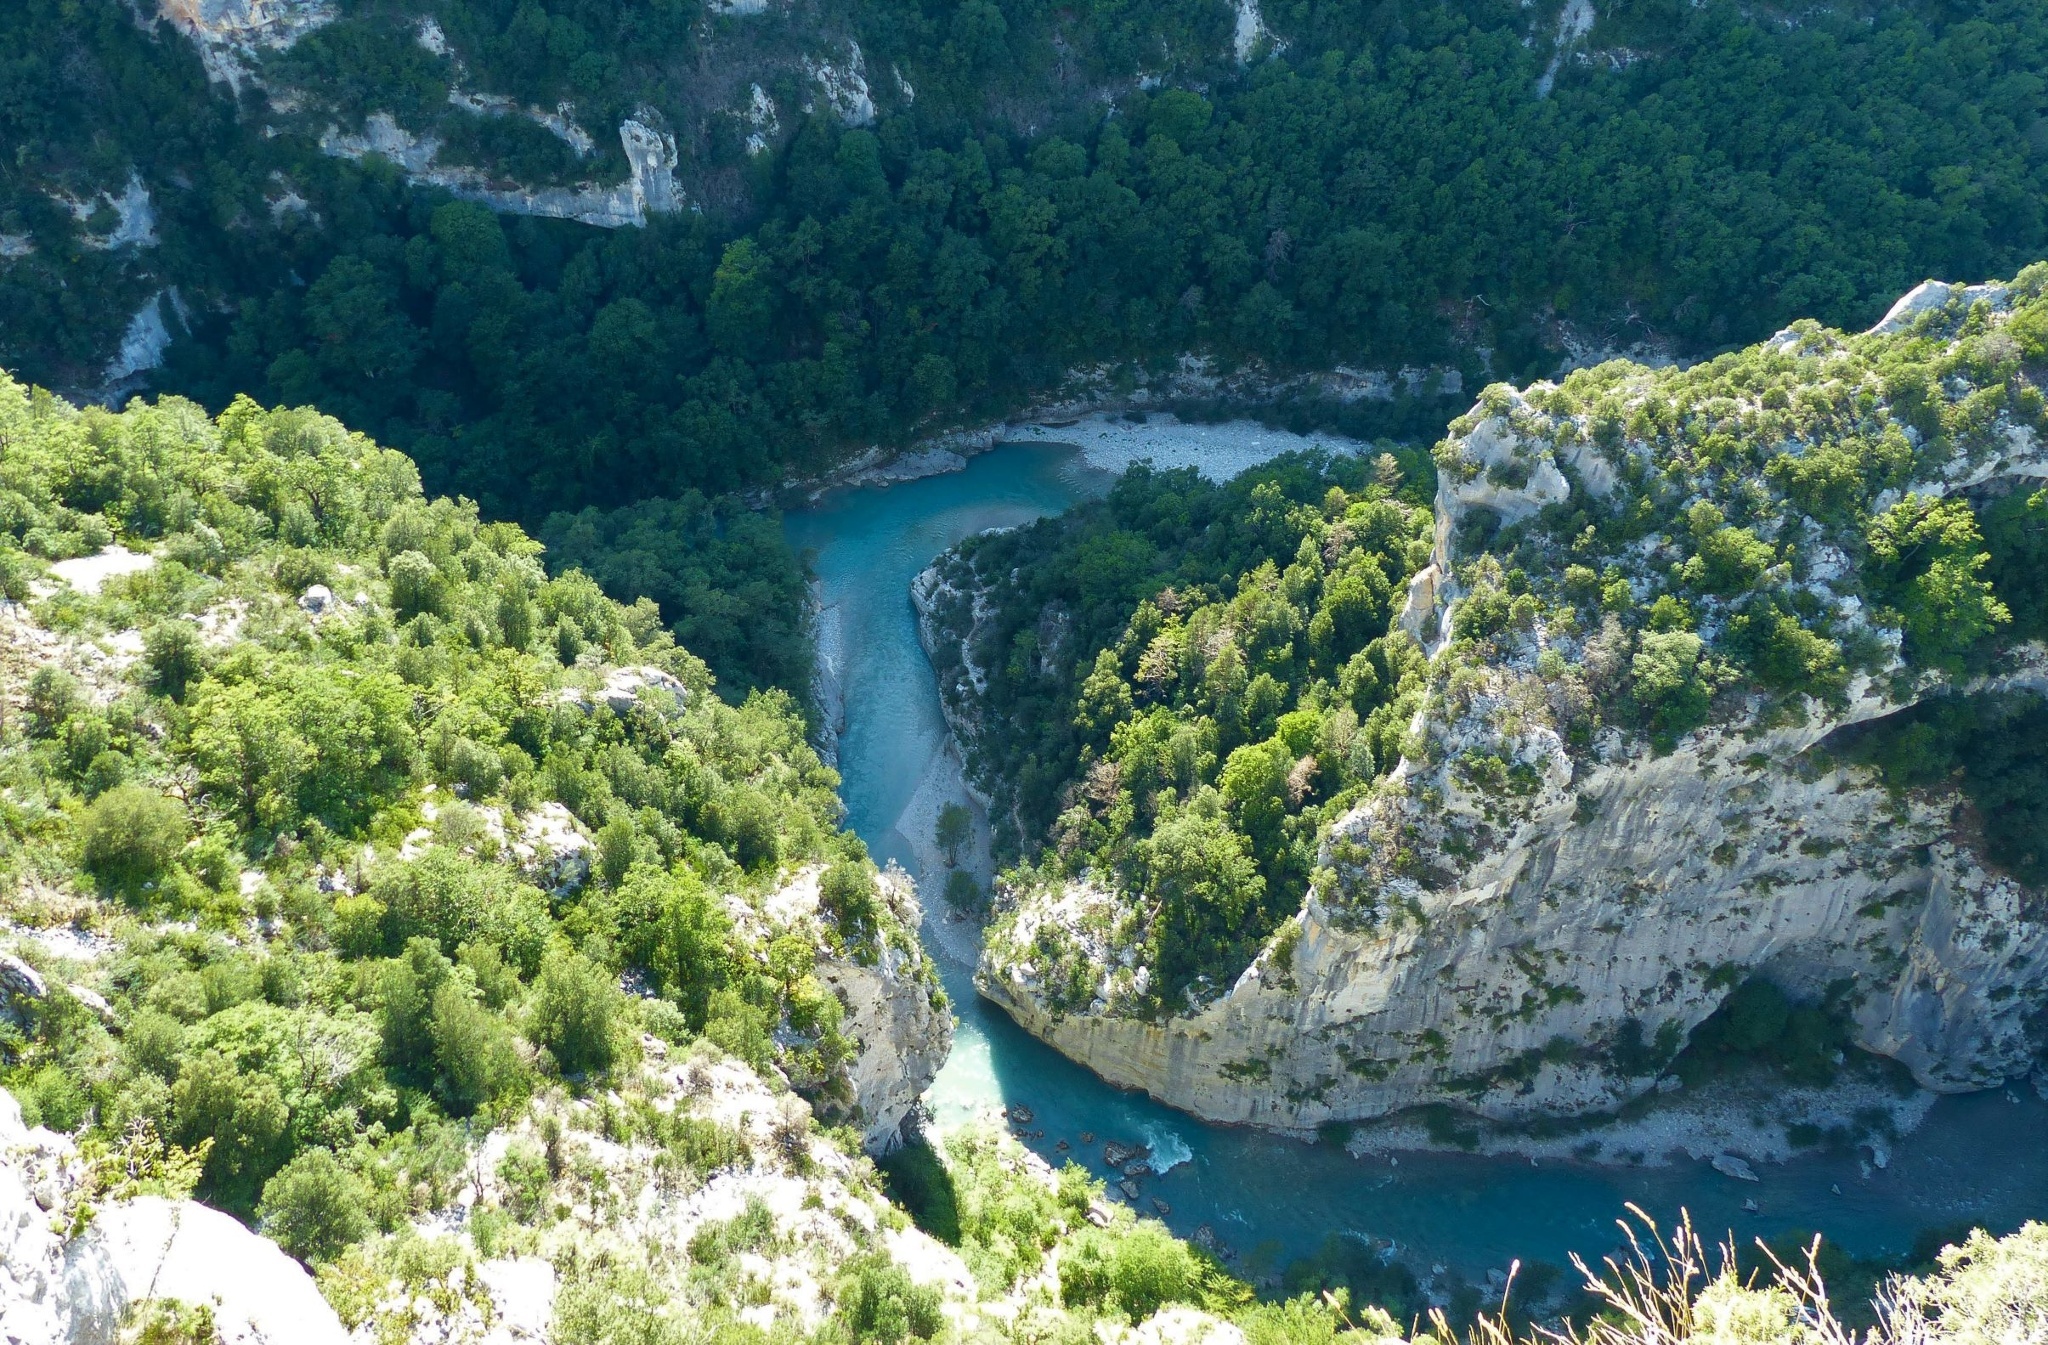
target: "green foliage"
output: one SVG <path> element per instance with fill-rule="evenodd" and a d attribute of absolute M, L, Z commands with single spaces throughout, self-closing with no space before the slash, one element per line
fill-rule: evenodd
<path fill-rule="evenodd" d="M 371 1229 L 365 1210 L 368 1193 L 361 1180 L 342 1166 L 328 1148 L 311 1148 L 302 1151 L 265 1184 L 257 1212 L 264 1232 L 292 1256 L 308 1262 L 330 1260 L 346 1246 L 363 1238 Z"/>
<path fill-rule="evenodd" d="M 1296 1303 L 1299 1296 L 1341 1293 L 1352 1304 L 1370 1304 L 1403 1320 L 1411 1319 L 1421 1308 L 1421 1293 L 1413 1273 L 1401 1263 L 1385 1259 L 1358 1237 L 1335 1234 L 1328 1236 L 1314 1254 L 1289 1264 L 1283 1276 L 1283 1291 Z M 1311 1315 L 1308 1325 L 1312 1331 L 1315 1318 Z"/>
<path fill-rule="evenodd" d="M 626 1051 L 623 995 L 604 970 L 574 950 L 556 949 L 548 954 L 538 975 L 525 1033 L 537 1045 L 549 1051 L 556 1065 L 569 1076 L 606 1072 Z"/>
<path fill-rule="evenodd" d="M 877 1161 L 890 1200 L 908 1212 L 920 1229 L 947 1245 L 957 1247 L 962 1243 L 959 1191 L 953 1170 L 931 1142 L 922 1139 L 902 1146 Z"/>
<path fill-rule="evenodd" d="M 174 800 L 141 786 L 120 785 L 100 795 L 80 816 L 77 824 L 82 862 L 87 869 L 115 888 L 133 891 L 165 872 L 185 845 L 189 825 L 184 809 Z"/>
<path fill-rule="evenodd" d="M 461 1183 L 471 1137 L 512 1115 L 536 1084 L 531 1057 L 570 1080 L 615 1078 L 643 1026 L 684 1044 L 702 1028 L 764 1071 L 781 1066 L 829 1105 L 853 1049 L 812 963 L 820 941 L 902 938 L 862 864 L 838 880 L 852 924 L 835 930 L 832 910 L 769 950 L 734 929 L 726 905 L 788 878 L 781 864 L 843 863 L 859 846 L 838 832 L 839 802 L 789 697 L 771 691 L 728 704 L 647 603 L 622 607 L 579 571 L 549 577 L 518 527 L 483 522 L 472 505 L 424 498 L 412 463 L 310 411 L 265 411 L 240 399 L 217 419 L 180 400 L 83 411 L 0 380 L 0 526 L 58 554 L 118 543 L 156 558 L 151 568 L 30 607 L 58 655 L 0 667 L 0 694 L 23 710 L 0 721 L 0 856 L 56 887 L 147 902 L 147 921 L 101 912 L 117 947 L 91 976 L 115 1015 L 112 1030 L 76 996 L 54 992 L 0 1041 L 0 1076 L 32 1120 L 76 1130 L 92 1163 L 128 1173 L 105 1190 L 183 1190 L 245 1217 L 260 1216 L 298 1256 L 363 1270 L 360 1237 L 444 1207 Z M 670 1161 L 700 1175 L 736 1160 L 738 1138 L 700 1118 L 673 1118 L 660 1135 Z M 127 682 L 97 670 L 90 688 L 60 666 L 66 647 L 141 629 L 144 657 Z M 682 697 L 652 691 L 620 710 L 599 689 L 612 666 L 653 666 L 681 680 Z M 568 829 L 601 835 L 613 882 L 582 876 Z M 630 969 L 680 1005 L 637 1006 L 617 986 Z M 298 600 L 317 581 L 333 600 L 315 613 Z"/>
<path fill-rule="evenodd" d="M 1957 784 L 1979 815 L 1987 859 L 2033 887 L 2048 886 L 2048 755 L 2041 747 L 2048 739 L 2048 698 L 2026 694 L 1935 697 L 1853 733 L 1845 745 L 1848 755 L 1877 767 L 1888 786 L 1896 790 L 1940 788 Z"/>
<path fill-rule="evenodd" d="M 1997 627 L 2009 623 L 2011 614 L 1982 573 L 1989 563 L 1975 517 L 1966 501 L 1910 495 L 1872 521 L 1869 537 L 1872 583 L 1876 593 L 1896 610 L 1909 656 L 1933 666 L 1950 667 Z"/>
<path fill-rule="evenodd" d="M 1845 1010 L 1833 1000 L 1817 1003 L 1796 1003 L 1774 982 L 1755 976 L 1737 987 L 1708 1018 L 1694 1028 L 1677 1066 L 1681 1076 L 1697 1080 L 1712 1070 L 1737 1061 L 1764 1060 L 1784 1071 L 1788 1078 L 1800 1083 L 1824 1084 L 1833 1080 L 1837 1058 L 1848 1042 Z"/>
<path fill-rule="evenodd" d="M 1059 1267 L 1061 1301 L 1068 1306 L 1088 1306 L 1118 1313 L 1131 1322 L 1143 1320 L 1167 1303 L 1199 1301 L 1200 1266 L 1191 1250 L 1155 1224 L 1143 1223 L 1126 1230 L 1085 1232 L 1063 1254 Z"/>
<path fill-rule="evenodd" d="M 976 912 L 985 905 L 985 896 L 980 885 L 966 869 L 953 869 L 948 874 L 942 895 L 950 909 L 961 912 Z"/>
<path fill-rule="evenodd" d="M 2030 492 L 2022 487 L 1999 498 L 1979 516 L 1989 558 L 1983 573 L 2012 617 L 2011 636 L 2018 640 L 2048 638 L 2048 489 Z"/>
<path fill-rule="evenodd" d="M 940 808 L 936 819 L 934 839 L 945 856 L 949 866 L 958 866 L 960 848 L 967 844 L 972 835 L 972 818 L 967 809 L 957 802 L 950 801 Z"/>
<path fill-rule="evenodd" d="M 970 769 L 997 799 L 998 849 L 1040 865 L 1042 881 L 1091 871 L 1153 905 L 1142 936 L 1151 983 L 1130 992 L 1137 1007 L 1178 1010 L 1185 990 L 1228 984 L 1301 901 L 1314 863 L 1317 825 L 1349 805 L 1393 762 L 1421 688 L 1421 652 L 1391 625 L 1398 593 L 1429 552 L 1429 512 L 1389 493 L 1376 462 L 1314 454 L 1284 457 L 1219 487 L 1185 471 L 1131 470 L 1101 505 L 965 544 L 944 564 L 955 587 L 978 588 L 989 611 L 968 653 L 987 677 L 970 710 L 984 728 L 970 745 Z M 960 697 L 968 684 L 941 651 L 941 684 Z"/>
<path fill-rule="evenodd" d="M 846 1340 L 857 1345 L 891 1345 L 910 1340 L 932 1340 L 945 1325 L 938 1290 L 912 1282 L 907 1272 L 885 1254 L 871 1253 L 855 1259 L 838 1282 L 836 1291 L 837 1305 L 833 1320 Z"/>
<path fill-rule="evenodd" d="M 1710 668 L 1702 667 L 1703 641 L 1695 634 L 1688 632 L 1645 632 L 1630 667 L 1634 693 L 1654 740 L 1667 750 L 1676 739 L 1707 721 L 1713 687 Z"/>
<path fill-rule="evenodd" d="M 550 515 L 541 531 L 554 568 L 582 568 L 620 602 L 651 598 L 678 640 L 709 665 L 721 684 L 741 692 L 770 685 L 805 693 L 811 678 L 812 651 L 803 613 L 807 612 L 803 564 L 790 548 L 776 515 L 745 508 L 730 495 L 711 502 L 694 489 L 672 499 L 651 500 L 609 511 L 594 509 Z"/>

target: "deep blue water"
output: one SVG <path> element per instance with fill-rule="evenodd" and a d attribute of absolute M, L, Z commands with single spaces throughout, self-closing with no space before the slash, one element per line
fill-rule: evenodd
<path fill-rule="evenodd" d="M 1150 1143 L 1156 1161 L 1182 1159 L 1162 1176 L 1145 1179 L 1141 1207 L 1168 1202 L 1167 1224 L 1186 1236 L 1204 1224 L 1259 1266 L 1311 1251 L 1329 1234 L 1346 1232 L 1400 1245 L 1402 1258 L 1423 1271 L 1439 1261 L 1475 1278 L 1516 1258 L 1564 1264 L 1573 1250 L 1592 1260 L 1612 1249 L 1625 1201 L 1665 1221 L 1685 1207 L 1710 1237 L 1732 1229 L 1740 1239 L 1815 1228 L 1856 1255 L 1904 1251 L 1922 1229 L 1969 1221 L 2005 1231 L 2048 1212 L 2048 1110 L 2027 1088 L 1942 1099 L 1921 1129 L 1897 1145 L 1888 1169 L 1870 1170 L 1855 1155 L 1819 1156 L 1761 1169 L 1761 1184 L 1736 1182 L 1697 1162 L 1637 1169 L 1430 1153 L 1360 1160 L 1336 1148 L 1202 1123 L 1139 1095 L 1116 1090 L 1034 1039 L 973 993 L 970 966 L 939 958 L 959 1019 L 954 1054 L 926 1099 L 942 1128 L 1018 1101 L 1034 1109 L 1032 1146 L 1056 1164 L 1079 1150 L 1081 1132 L 1094 1132 L 1093 1158 L 1109 1138 Z M 842 491 L 786 519 L 792 541 L 812 551 L 825 602 L 837 605 L 843 639 L 846 722 L 840 761 L 848 822 L 879 860 L 897 859 L 915 874 L 916 854 L 897 824 L 946 739 L 933 676 L 917 641 L 907 585 L 937 554 L 970 534 L 1054 513 L 1106 491 L 1109 479 L 1059 444 L 1008 445 L 975 459 L 961 472 L 891 487 Z"/>

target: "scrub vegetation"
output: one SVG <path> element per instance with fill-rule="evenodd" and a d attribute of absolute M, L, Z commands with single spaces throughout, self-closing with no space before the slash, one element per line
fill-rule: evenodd
<path fill-rule="evenodd" d="M 813 974 L 818 957 L 866 959 L 913 937 L 897 924 L 858 841 L 839 830 L 835 775 L 819 763 L 785 692 L 722 701 L 702 663 L 675 644 L 648 602 L 621 607 L 578 571 L 550 579 L 517 526 L 479 522 L 473 505 L 423 497 L 412 462 L 310 411 L 265 411 L 242 399 L 216 420 L 180 400 L 86 412 L 0 381 L 0 559 L 28 602 L 6 610 L 0 871 L 10 921 L 37 927 L 82 921 L 108 939 L 105 1005 L 57 990 L 0 1028 L 0 1071 L 30 1120 L 126 1143 L 147 1134 L 195 1156 L 201 1197 L 273 1227 L 290 1251 L 314 1257 L 446 1199 L 468 1154 L 466 1137 L 548 1088 L 597 1089 L 634 1061 L 642 1033 L 704 1037 L 757 1068 L 805 1080 L 823 1115 L 843 1114 L 841 1006 Z M 816 940 L 794 929 L 768 942 L 734 914 L 802 865 L 823 865 L 827 918 Z M 156 560 L 89 590 L 47 579 L 49 562 L 112 542 Z M 621 994 L 620 973 L 636 978 L 648 997 Z"/>

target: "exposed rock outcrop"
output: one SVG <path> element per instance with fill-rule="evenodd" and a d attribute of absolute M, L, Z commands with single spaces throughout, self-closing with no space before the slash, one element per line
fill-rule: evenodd
<path fill-rule="evenodd" d="M 337 17 L 337 7 L 329 0 L 158 0 L 159 15 L 194 41 L 210 79 L 226 83 L 237 91 L 252 78 L 248 63 L 258 51 L 283 49 Z"/>
<path fill-rule="evenodd" d="M 1155 1019 L 1118 1011 L 1114 986 L 1129 983 L 1129 948 L 1084 885 L 1025 892 L 991 938 L 977 984 L 1026 1027 L 1099 1074 L 1210 1119 L 1293 1130 L 1443 1101 L 1498 1118 L 1604 1110 L 1648 1089 L 1685 1035 L 1751 974 L 1816 996 L 1831 988 L 1849 1008 L 1856 1044 L 1904 1063 L 1925 1088 L 1980 1089 L 2035 1067 L 2042 1046 L 2030 1021 L 2048 1001 L 2048 901 L 1987 863 L 1953 790 L 1897 795 L 1832 749 L 1831 736 L 1945 690 L 2041 690 L 2048 658 L 2037 644 L 2013 647 L 1993 675 L 1962 686 L 1904 662 L 1898 637 L 1859 599 L 1859 578 L 1812 520 L 1792 516 L 1778 535 L 1797 538 L 1798 565 L 1757 582 L 1795 585 L 1836 632 L 1881 652 L 1832 696 L 1774 697 L 1755 685 L 1724 684 L 1709 722 L 1666 741 L 1588 709 L 1601 692 L 1581 666 L 1627 650 L 1620 625 L 1576 627 L 1539 606 L 1523 636 L 1452 644 L 1457 608 L 1478 588 L 1499 594 L 1503 562 L 1483 540 L 1554 507 L 1606 499 L 1624 474 L 1690 481 L 1666 502 L 1677 514 L 1722 487 L 1655 460 L 1637 431 L 1599 441 L 1574 419 L 1573 398 L 1540 385 L 1526 394 L 1491 388 L 1441 453 L 1436 562 L 1417 576 L 1398 624 L 1437 649 L 1429 697 L 1410 734 L 1411 753 L 1388 780 L 1330 828 L 1321 878 L 1295 919 L 1233 983 L 1182 1014 Z M 2048 456 L 2030 423 L 2003 417 L 1918 466 L 1910 489 L 1925 496 L 2048 476 Z M 1769 346 L 1799 378 L 1869 384 L 1865 413 L 1883 419 L 1882 388 L 1861 358 L 1878 347 L 1804 323 Z M 2009 292 L 1935 285 L 1914 292 L 1872 336 L 1905 330 L 1958 341 L 1967 322 L 1997 324 Z M 1055 1013 L 1035 954 L 1046 921 L 1099 972 L 1103 993 L 1087 1010 Z M 1662 373 L 1609 366 L 1596 382 L 1637 407 L 1663 397 Z M 1697 598 L 1700 637 L 1711 652 L 1734 610 L 1713 596 Z M 1661 544 L 1653 529 L 1623 573 L 1643 595 Z M 1662 564 L 1676 566 L 1687 548 L 1665 540 Z M 1764 454 L 1806 452 L 1796 433 Z M 1872 503 L 1876 513 L 1903 496 L 1896 487 Z"/>
<path fill-rule="evenodd" d="M 360 132 L 345 132 L 333 126 L 320 138 L 321 150 L 332 156 L 358 160 L 374 152 L 399 165 L 412 180 L 442 186 L 459 198 L 478 202 L 502 213 L 569 219 L 605 228 L 644 226 L 650 214 L 677 213 L 689 205 L 674 176 L 679 157 L 673 136 L 641 120 L 629 117 L 621 122 L 618 135 L 632 172 L 618 185 L 538 188 L 505 183 L 472 166 L 439 164 L 440 139 L 432 135 L 419 136 L 401 127 L 389 113 L 370 114 Z"/>
<path fill-rule="evenodd" d="M 349 1336 L 305 1269 L 274 1245 L 227 1215 L 192 1201 L 147 1197 L 101 1204 L 76 1234 L 70 1228 L 86 1171 L 70 1141 L 41 1128 L 27 1129 L 13 1096 L 0 1089 L 0 1319 L 10 1345 L 112 1345 L 130 1312 L 151 1300 L 211 1306 L 222 1345 L 344 1345 Z"/>
<path fill-rule="evenodd" d="M 821 867 L 802 868 L 757 911 L 736 902 L 733 913 L 741 920 L 758 925 L 763 935 L 794 931 L 806 933 L 818 949 L 816 973 L 845 1011 L 840 1031 L 855 1044 L 855 1052 L 833 1079 L 796 1080 L 823 1110 L 844 1112 L 861 1128 L 864 1143 L 873 1152 L 886 1152 L 900 1144 L 905 1125 L 948 1055 L 952 1040 L 952 1018 L 927 955 L 915 935 L 923 919 L 913 882 L 893 866 L 881 874 L 877 890 L 889 909 L 890 925 L 870 950 L 840 950 L 824 937 L 819 915 Z"/>

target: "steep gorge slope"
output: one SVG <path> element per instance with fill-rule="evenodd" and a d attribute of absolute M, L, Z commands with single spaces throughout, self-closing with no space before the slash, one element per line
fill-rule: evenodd
<path fill-rule="evenodd" d="M 1871 333 L 1854 337 L 1803 322 L 1761 346 L 1680 372 L 1612 363 L 1523 390 L 1491 387 L 1440 448 L 1434 557 L 1412 581 L 1397 626 L 1431 654 L 1422 697 L 1394 770 L 1329 827 L 1299 909 L 1226 984 L 1199 985 L 1165 1006 L 1142 996 L 1160 901 L 1113 870 L 1022 872 L 992 927 L 977 983 L 1032 1031 L 1106 1077 L 1212 1119 L 1297 1129 L 1442 1101 L 1499 1118 L 1602 1110 L 1651 1088 L 1681 1043 L 1740 984 L 1758 975 L 1846 1015 L 1856 1045 L 1900 1060 L 1930 1089 L 1978 1089 L 2037 1066 L 2048 977 L 2037 815 L 2019 835 L 1945 767 L 1915 789 L 1892 788 L 1850 731 L 1951 693 L 2039 695 L 2048 688 L 2038 578 L 2048 459 L 2042 444 L 2043 268 L 2007 286 L 1921 286 Z M 956 679 L 954 710 L 973 720 L 973 679 Z M 1986 558 L 1978 531 L 2021 519 Z"/>

